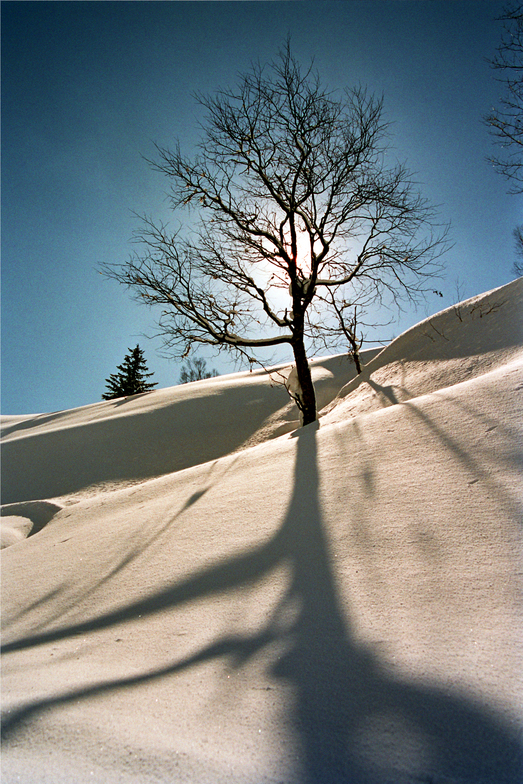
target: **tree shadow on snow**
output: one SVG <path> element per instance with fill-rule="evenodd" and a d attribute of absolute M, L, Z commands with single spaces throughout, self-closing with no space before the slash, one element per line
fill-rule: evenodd
<path fill-rule="evenodd" d="M 284 655 L 273 661 L 269 675 L 290 687 L 293 694 L 287 718 L 297 742 L 300 762 L 293 781 L 308 784 L 398 784 L 403 781 L 435 782 L 446 781 L 480 784 L 521 784 L 523 768 L 522 750 L 515 731 L 491 710 L 466 698 L 428 685 L 409 683 L 386 669 L 370 648 L 356 641 L 338 594 L 321 513 L 315 425 L 297 433 L 295 476 L 292 498 L 281 527 L 268 542 L 208 568 L 152 596 L 86 622 L 6 644 L 6 653 L 93 631 L 175 607 L 185 603 L 255 583 L 283 565 L 290 574 L 289 586 L 264 627 L 248 634 L 224 634 L 192 656 L 159 669 L 66 692 L 24 706 L 6 715 L 3 726 L 4 738 L 11 739 L 23 725 L 44 711 L 105 693 L 159 679 L 212 660 L 226 659 L 232 668 L 240 668 L 275 641 Z M 420 775 L 413 779 L 406 776 L 414 770 Z"/>

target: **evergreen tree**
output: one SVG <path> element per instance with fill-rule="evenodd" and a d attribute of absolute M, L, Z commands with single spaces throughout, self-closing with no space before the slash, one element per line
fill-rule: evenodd
<path fill-rule="evenodd" d="M 153 383 L 146 381 L 149 377 L 153 376 L 153 373 L 147 373 L 147 365 L 143 353 L 138 344 L 134 350 L 128 349 L 130 353 L 126 355 L 123 363 L 117 367 L 118 372 L 110 376 L 106 381 L 108 390 L 102 395 L 102 399 L 107 400 L 124 397 L 149 391 L 153 389 L 157 384 L 157 382 Z"/>
<path fill-rule="evenodd" d="M 427 277 L 440 271 L 436 259 L 448 246 L 445 227 L 438 226 L 435 211 L 419 192 L 409 171 L 387 154 L 389 133 L 381 98 L 372 96 L 359 86 L 341 93 L 324 86 L 310 67 L 302 69 L 287 43 L 277 60 L 266 67 L 256 64 L 240 78 L 238 86 L 197 98 L 207 111 L 194 157 L 186 157 L 177 143 L 173 150 L 157 147 L 159 159 L 151 165 L 170 179 L 169 200 L 179 227 L 171 231 L 160 221 L 145 217 L 135 237 L 142 249 L 123 263 L 103 267 L 108 275 L 130 288 L 139 300 L 159 310 L 159 330 L 171 355 L 184 360 L 195 346 L 212 346 L 214 350 L 235 352 L 243 361 L 254 362 L 258 350 L 287 346 L 294 356 L 297 378 L 294 396 L 304 426 L 317 420 L 317 406 L 308 353 L 328 341 L 333 351 L 350 336 L 353 310 L 372 303 L 397 304 L 401 299 L 414 300 L 427 289 Z M 186 222 L 182 216 L 186 207 L 199 213 Z"/>

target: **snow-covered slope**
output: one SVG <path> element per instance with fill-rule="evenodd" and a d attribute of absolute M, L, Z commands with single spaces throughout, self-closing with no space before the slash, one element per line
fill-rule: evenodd
<path fill-rule="evenodd" d="M 523 293 L 522 278 L 508 285 L 458 304 L 423 321 L 398 337 L 366 365 L 363 374 L 349 381 L 329 408 L 335 410 L 328 421 L 367 412 L 398 403 L 477 377 L 520 356 L 523 345 Z"/>
<path fill-rule="evenodd" d="M 47 416 L 7 419 L 4 438 L 4 517 L 13 545 L 3 550 L 4 748 L 2 782 L 136 782 L 359 784 L 522 784 L 522 769 L 521 487 L 523 361 L 521 315 L 523 281 L 516 282 L 424 321 L 369 358 L 363 376 L 355 379 L 351 361 L 338 357 L 316 363 L 323 410 L 319 425 L 296 430 L 284 390 L 263 374 L 242 374 Z M 34 521 L 33 535 L 22 540 L 24 520 Z"/>
<path fill-rule="evenodd" d="M 6 417 L 2 424 L 2 501 L 6 503 L 97 491 L 176 471 L 220 457 L 297 428 L 297 409 L 290 402 L 283 383 L 291 368 L 278 367 L 271 372 L 260 371 L 234 374 L 120 399 L 97 403 L 72 410 L 27 417 Z M 314 361 L 313 372 L 320 406 L 326 405 L 355 374 L 354 363 L 345 355 Z M 371 349 L 363 354 L 372 358 L 378 351 Z"/>

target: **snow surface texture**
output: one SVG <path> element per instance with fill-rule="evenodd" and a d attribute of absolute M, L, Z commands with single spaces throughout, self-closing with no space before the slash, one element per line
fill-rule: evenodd
<path fill-rule="evenodd" d="M 523 279 L 438 314 L 400 336 L 384 349 L 366 354 L 364 374 L 356 378 L 352 361 L 343 356 L 316 361 L 313 366 L 322 412 L 319 424 L 296 430 L 297 412 L 281 383 L 291 369 L 232 375 L 69 411 L 3 420 L 2 572 L 3 576 L 3 784 L 164 783 L 223 784 L 519 784 L 523 781 L 521 571 L 523 330 L 522 321 Z"/>

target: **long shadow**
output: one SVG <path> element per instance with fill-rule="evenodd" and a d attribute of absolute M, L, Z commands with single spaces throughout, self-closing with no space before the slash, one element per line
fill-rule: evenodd
<path fill-rule="evenodd" d="M 4 437 L 18 431 L 29 429 L 49 423 L 64 415 L 63 410 L 46 414 L 41 414 L 29 415 L 10 425 L 8 420 L 5 425 L 0 427 L 0 437 Z"/>
<path fill-rule="evenodd" d="M 254 583 L 284 564 L 292 576 L 287 589 L 265 625 L 254 633 L 222 635 L 191 656 L 158 669 L 73 690 L 28 704 L 7 715 L 3 724 L 4 737 L 11 740 L 21 726 L 43 711 L 83 699 L 148 682 L 222 657 L 238 669 L 276 640 L 286 652 L 269 666 L 273 678 L 289 684 L 294 694 L 287 718 L 299 748 L 299 767 L 293 780 L 306 784 L 380 784 L 407 781 L 407 772 L 418 771 L 418 781 L 427 784 L 443 779 L 478 784 L 522 784 L 523 754 L 516 731 L 493 711 L 466 698 L 436 688 L 407 682 L 387 669 L 368 647 L 358 642 L 350 627 L 348 610 L 338 594 L 327 535 L 322 520 L 317 459 L 316 427 L 308 426 L 297 435 L 295 477 L 292 497 L 281 527 L 268 542 L 215 565 L 152 596 L 86 622 L 12 642 L 3 648 L 7 653 L 102 628 L 177 606 L 193 600 Z"/>
<path fill-rule="evenodd" d="M 294 645 L 274 669 L 274 674 L 293 684 L 296 697 L 294 725 L 301 742 L 304 756 L 302 780 L 308 784 L 362 784 L 366 782 L 399 780 L 402 767 L 413 764 L 411 754 L 416 752 L 414 738 L 421 739 L 425 761 L 431 760 L 431 774 L 461 776 L 473 782 L 522 782 L 523 754 L 516 737 L 508 728 L 504 730 L 488 712 L 461 698 L 448 696 L 436 689 L 406 683 L 387 673 L 370 650 L 355 641 L 337 591 L 318 495 L 319 482 L 314 429 L 306 429 L 299 435 L 294 492 L 284 526 L 287 530 L 290 560 L 293 567 L 293 580 L 289 593 L 299 600 L 302 609 L 293 629 Z"/>
<path fill-rule="evenodd" d="M 119 542 L 118 557 L 114 565 L 89 589 L 81 586 L 81 595 L 83 600 L 93 593 L 104 583 L 108 583 L 118 574 L 140 557 L 170 528 L 183 516 L 184 512 L 200 500 L 218 480 L 212 478 L 216 463 L 208 466 L 206 480 L 200 489 L 191 494 L 177 511 L 168 513 L 164 518 L 159 520 L 157 524 L 149 534 L 141 530 L 133 537 L 127 537 L 125 542 Z M 16 617 L 20 619 L 23 615 L 34 610 L 37 605 L 41 606 L 47 602 L 52 601 L 58 594 L 64 590 L 64 585 L 62 585 L 46 597 L 41 597 L 37 602 L 30 604 L 21 610 Z M 59 620 L 61 609 L 56 614 L 44 614 L 41 624 L 33 627 L 35 634 L 41 626 L 47 626 Z M 30 507 L 49 504 L 47 502 L 25 502 L 27 503 L 9 505 L 0 509 L 0 514 L 5 509 Z M 221 479 L 234 465 L 237 458 L 233 458 L 221 473 Z M 71 596 L 70 601 L 74 601 Z"/>

